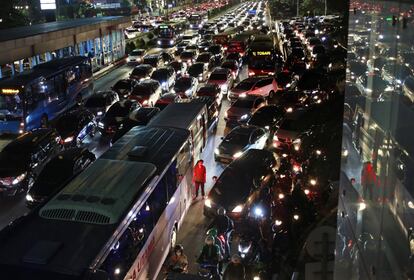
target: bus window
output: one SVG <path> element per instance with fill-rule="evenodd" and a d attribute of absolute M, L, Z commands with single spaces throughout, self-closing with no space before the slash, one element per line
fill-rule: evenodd
<path fill-rule="evenodd" d="M 181 150 L 177 157 L 177 175 L 178 183 L 179 185 L 182 179 L 185 175 L 187 171 L 190 166 L 192 160 L 191 155 L 191 153 L 190 142 L 187 142 Z"/>
<path fill-rule="evenodd" d="M 166 180 L 167 188 L 167 201 L 170 201 L 171 197 L 173 196 L 178 186 L 178 177 L 177 161 L 175 160 L 171 165 L 168 170 L 164 176 Z"/>
<path fill-rule="evenodd" d="M 170 170 L 167 170 L 167 172 L 159 182 L 152 193 L 148 199 L 146 207 L 146 210 L 150 211 L 153 217 L 153 220 L 155 224 L 156 224 L 159 218 L 163 212 L 167 204 L 167 194 L 168 178 L 170 174 Z"/>

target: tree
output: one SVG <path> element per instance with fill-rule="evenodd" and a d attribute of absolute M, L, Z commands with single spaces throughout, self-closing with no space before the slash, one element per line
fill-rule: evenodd
<path fill-rule="evenodd" d="M 1 1 L 2 6 L 0 10 L 0 18 L 1 20 L 0 25 L 0 29 L 3 29 L 15 27 L 27 25 L 29 24 L 29 20 L 27 16 L 19 10 L 18 10 L 14 8 L 17 4 L 15 0 L 11 0 L 9 1 Z"/>

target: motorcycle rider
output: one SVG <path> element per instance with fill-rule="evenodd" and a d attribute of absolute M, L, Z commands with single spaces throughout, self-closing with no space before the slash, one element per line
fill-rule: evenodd
<path fill-rule="evenodd" d="M 180 244 L 176 244 L 178 245 L 175 245 L 172 253 L 168 261 L 168 271 L 171 272 L 186 273 L 188 269 L 188 261 L 187 257 L 184 253 L 184 247 Z"/>
<path fill-rule="evenodd" d="M 230 249 L 229 240 L 234 227 L 234 224 L 232 220 L 227 216 L 226 211 L 223 207 L 221 207 L 217 210 L 217 214 L 214 219 L 210 227 L 211 228 L 214 226 L 217 230 L 217 234 L 219 235 L 223 235 L 225 240 L 224 245 L 225 252 L 225 256 L 224 256 L 227 260 L 230 255 Z"/>
<path fill-rule="evenodd" d="M 239 255 L 235 254 L 231 257 L 231 261 L 226 268 L 223 275 L 223 280 L 244 280 L 246 276 L 245 269 L 244 265 L 241 263 L 241 259 Z"/>
<path fill-rule="evenodd" d="M 198 264 L 207 264 L 213 266 L 218 267 L 218 264 L 221 258 L 220 250 L 219 246 L 215 244 L 214 238 L 211 236 L 207 236 L 205 239 L 205 244 L 202 249 L 201 253 L 197 260 Z M 218 273 L 218 270 L 213 273 Z"/>

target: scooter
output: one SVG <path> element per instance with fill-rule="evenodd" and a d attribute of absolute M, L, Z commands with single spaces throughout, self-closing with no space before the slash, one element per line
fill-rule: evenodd
<path fill-rule="evenodd" d="M 198 275 L 204 279 L 219 280 L 221 279 L 221 277 L 218 271 L 218 263 L 214 264 L 212 263 L 202 262 L 204 263 L 200 263 L 199 266 Z"/>

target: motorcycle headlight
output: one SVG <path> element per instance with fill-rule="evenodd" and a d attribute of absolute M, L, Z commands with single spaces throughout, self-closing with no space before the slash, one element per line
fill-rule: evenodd
<path fill-rule="evenodd" d="M 241 246 L 239 243 L 238 247 L 238 251 L 244 254 L 248 253 L 250 249 L 251 246 L 250 245 L 245 247 L 246 246 Z"/>
<path fill-rule="evenodd" d="M 264 212 L 262 208 L 258 206 L 256 206 L 253 210 L 254 216 L 259 218 L 263 217 L 264 213 Z"/>
<path fill-rule="evenodd" d="M 242 115 L 240 119 L 242 120 L 246 120 L 249 116 L 248 114 L 243 114 L 245 115 Z"/>
<path fill-rule="evenodd" d="M 98 127 L 103 129 L 104 127 L 104 123 L 102 122 L 98 122 Z"/>
<path fill-rule="evenodd" d="M 294 214 L 293 217 L 294 220 L 299 220 L 300 216 L 298 214 Z"/>
<path fill-rule="evenodd" d="M 158 45 L 161 45 L 161 41 L 159 39 L 157 42 Z"/>
<path fill-rule="evenodd" d="M 33 202 L 34 201 L 33 197 L 29 194 L 26 195 L 26 200 L 30 202 Z"/>
<path fill-rule="evenodd" d="M 292 107 L 288 107 L 287 109 L 286 107 L 286 112 L 289 113 L 293 112 L 293 108 Z"/>
<path fill-rule="evenodd" d="M 12 182 L 12 185 L 15 185 L 21 182 L 25 179 L 26 175 L 26 173 L 22 173 L 22 174 L 14 178 Z"/>
<path fill-rule="evenodd" d="M 288 88 L 290 88 L 291 84 L 292 83 L 287 83 L 285 87 Z"/>
<path fill-rule="evenodd" d="M 104 113 L 102 111 L 98 111 L 97 114 L 97 116 L 100 116 Z"/>
<path fill-rule="evenodd" d="M 211 199 L 206 199 L 205 202 L 205 206 L 209 208 L 213 207 L 212 206 L 212 202 Z"/>
<path fill-rule="evenodd" d="M 169 44 L 170 42 L 170 45 L 172 45 L 174 44 L 174 40 L 170 40 Z"/>
<path fill-rule="evenodd" d="M 238 213 L 242 212 L 243 208 L 243 205 L 238 205 L 231 211 L 234 213 Z"/>
<path fill-rule="evenodd" d="M 244 153 L 241 151 L 236 152 L 234 155 L 233 153 L 233 158 L 238 158 Z"/>
<path fill-rule="evenodd" d="M 275 225 L 278 226 L 282 225 L 282 221 L 280 220 L 275 220 Z"/>
<path fill-rule="evenodd" d="M 73 141 L 74 137 L 72 136 L 70 136 L 64 139 L 64 143 L 69 143 Z"/>
<path fill-rule="evenodd" d="M 317 184 L 317 180 L 315 179 L 310 179 L 309 183 L 313 186 L 315 186 Z"/>

